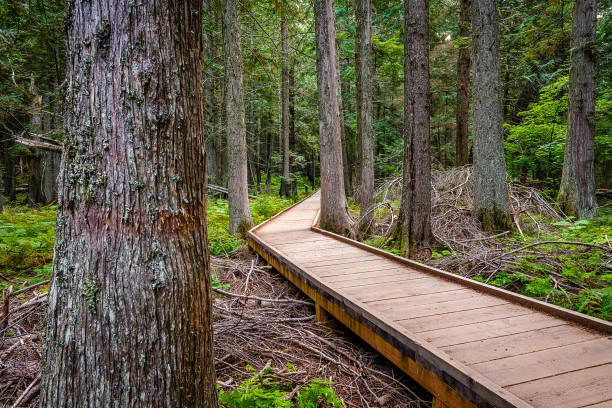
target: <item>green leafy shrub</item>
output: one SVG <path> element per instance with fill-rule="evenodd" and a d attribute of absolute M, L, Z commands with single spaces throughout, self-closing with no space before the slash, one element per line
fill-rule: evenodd
<path fill-rule="evenodd" d="M 231 408 L 290 408 L 296 406 L 300 408 L 310 408 L 327 407 L 342 408 L 343 404 L 330 386 L 332 382 L 316 379 L 300 389 L 295 397 L 295 402 L 289 400 L 289 396 L 294 386 L 292 382 L 280 379 L 272 374 L 269 368 L 260 374 L 255 374 L 241 383 L 238 387 L 231 391 L 225 391 L 219 388 L 219 401 L 221 406 Z M 246 371 L 255 371 L 251 366 L 247 364 Z"/>

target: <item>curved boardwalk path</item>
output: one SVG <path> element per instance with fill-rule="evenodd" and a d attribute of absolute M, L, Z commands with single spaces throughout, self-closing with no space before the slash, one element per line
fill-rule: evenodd
<path fill-rule="evenodd" d="M 249 231 L 249 246 L 316 302 L 317 319 L 324 319 L 328 312 L 353 331 L 432 393 L 435 406 L 544 407 L 612 407 L 612 327 L 610 323 L 469 280 L 392 255 L 316 228 L 320 194 L 315 194 Z"/>

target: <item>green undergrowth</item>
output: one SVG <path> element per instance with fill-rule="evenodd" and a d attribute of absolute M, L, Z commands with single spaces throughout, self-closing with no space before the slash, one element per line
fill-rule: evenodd
<path fill-rule="evenodd" d="M 292 393 L 295 387 L 294 383 L 273 374 L 267 367 L 262 373 L 254 373 L 252 377 L 246 379 L 236 388 L 231 391 L 219 390 L 219 402 L 222 407 L 233 408 L 290 408 L 294 407 L 303 408 L 340 408 L 344 406 L 331 387 L 332 383 L 318 379 L 313 380 L 307 385 L 300 387 L 297 391 Z M 252 366 L 246 365 L 246 371 L 255 372 Z M 287 367 L 291 370 L 296 368 L 288 362 Z"/>
<path fill-rule="evenodd" d="M 8 205 L 0 216 L 0 291 L 12 285 L 15 291 L 27 286 L 49 279 L 51 275 L 51 264 L 53 253 L 57 207 L 53 206 L 38 209 L 25 206 L 12 206 Z M 207 220 L 210 250 L 212 255 L 227 255 L 233 251 L 244 246 L 246 242 L 243 237 L 230 235 L 228 229 L 228 211 L 227 200 L 221 199 L 209 199 L 207 209 Z M 298 196 L 291 198 L 282 198 L 275 194 L 262 194 L 255 200 L 251 200 L 250 205 L 254 223 L 257 224 L 269 218 L 304 197 L 306 193 L 302 191 Z M 213 285 L 224 286 L 219 282 L 213 282 Z"/>
<path fill-rule="evenodd" d="M 13 284 L 14 290 L 49 279 L 51 272 L 51 262 L 53 257 L 54 233 L 57 210 L 56 206 L 39 209 L 32 209 L 25 206 L 8 206 L 4 213 L 0 213 L 0 276 L 0 291 Z"/>
<path fill-rule="evenodd" d="M 542 300 L 607 320 L 612 320 L 612 272 L 607 265 L 611 260 L 603 249 L 578 245 L 557 244 L 553 243 L 525 249 L 529 251 L 537 249 L 538 253 L 524 253 L 516 259 L 518 264 L 509 266 L 490 277 L 478 274 L 475 279 L 505 288 Z M 503 243 L 520 241 L 526 245 L 544 241 L 559 241 L 588 243 L 606 247 L 612 234 L 612 211 L 608 208 L 600 208 L 600 215 L 592 221 L 584 220 L 568 220 L 552 223 L 553 228 L 544 230 L 530 229 L 524 231 L 524 236 L 517 235 L 499 240 Z M 511 247 L 502 247 L 509 252 Z"/>
<path fill-rule="evenodd" d="M 207 207 L 207 218 L 209 242 L 210 251 L 212 255 L 226 255 L 246 244 L 245 238 L 238 235 L 231 235 L 228 229 L 229 217 L 227 200 L 223 199 L 209 199 Z M 301 192 L 298 196 L 290 198 L 283 198 L 275 194 L 265 194 L 259 195 L 257 199 L 250 201 L 250 207 L 254 225 L 258 224 L 273 216 L 279 212 L 290 206 L 306 195 Z"/>

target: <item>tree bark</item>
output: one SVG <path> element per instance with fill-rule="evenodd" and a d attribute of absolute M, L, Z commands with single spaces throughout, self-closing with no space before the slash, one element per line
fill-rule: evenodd
<path fill-rule="evenodd" d="M 557 200 L 561 208 L 566 214 L 582 219 L 591 219 L 597 215 L 597 204 L 595 196 L 594 159 L 595 111 L 595 98 L 594 94 L 595 76 L 595 50 L 597 14 L 597 7 L 596 0 L 576 0 L 574 4 L 572 24 L 571 60 L 568 103 L 568 117 L 566 142 L 561 184 Z"/>
<path fill-rule="evenodd" d="M 341 113 L 339 105 L 339 87 L 335 38 L 335 18 L 332 0 L 314 0 L 315 29 L 319 110 L 320 173 L 321 181 L 321 212 L 320 223 L 321 227 L 341 234 L 349 233 L 350 225 L 344 185 L 341 134 Z"/>
<path fill-rule="evenodd" d="M 281 127 L 283 147 L 283 153 L 282 174 L 280 190 L 280 196 L 289 197 L 291 194 L 290 165 L 289 161 L 290 159 L 289 126 L 289 87 L 288 64 L 287 41 L 287 31 L 286 10 L 286 6 L 282 6 L 281 19 L 281 50 L 283 61 L 281 72 Z"/>
<path fill-rule="evenodd" d="M 431 245 L 431 168 L 429 126 L 429 94 L 430 90 L 429 75 L 428 0 L 405 0 L 404 59 L 404 141 L 403 184 L 400 219 L 402 252 L 408 257 L 422 257 Z"/>
<path fill-rule="evenodd" d="M 57 183 L 57 179 L 60 171 L 61 155 L 60 153 L 52 151 L 43 151 L 42 176 L 42 187 L 45 202 L 49 202 L 57 198 L 58 187 Z"/>
<path fill-rule="evenodd" d="M 468 164 L 468 144 L 469 122 L 469 103 L 470 81 L 471 51 L 468 43 L 470 39 L 471 13 L 472 0 L 460 0 L 460 12 L 459 35 L 463 44 L 460 46 L 457 63 L 457 92 L 456 123 L 456 166 L 463 166 Z"/>
<path fill-rule="evenodd" d="M 67 80 L 64 141 L 52 286 L 50 290 L 42 374 L 41 407 L 121 406 L 173 407 L 178 406 L 217 407 L 217 396 L 213 347 L 211 288 L 206 223 L 206 193 L 201 56 L 201 1 L 153 0 L 138 4 L 105 0 L 67 3 Z"/>
<path fill-rule="evenodd" d="M 372 72 L 371 7 L 370 0 L 355 0 L 356 32 L 356 62 L 357 114 L 357 137 L 361 142 L 361 156 L 360 207 L 360 231 L 365 232 L 370 228 L 373 220 L 374 192 L 374 169 L 373 142 L 374 136 L 372 116 Z"/>
<path fill-rule="evenodd" d="M 240 11 L 241 3 L 237 0 L 228 0 L 223 2 L 223 34 L 225 69 L 226 130 L 227 146 L 228 180 L 229 230 L 231 234 L 245 234 L 253 226 L 248 199 L 247 162 L 246 130 L 243 85 L 243 72 L 241 34 Z"/>
<path fill-rule="evenodd" d="M 203 0 L 203 7 L 204 16 L 202 41 L 203 47 L 203 64 L 204 68 L 203 75 L 204 122 L 205 120 L 207 167 L 207 176 L 217 184 L 221 184 L 223 181 L 218 179 L 219 169 L 217 168 L 220 163 L 218 156 L 223 154 L 218 148 L 217 137 L 218 139 L 215 108 L 218 104 L 215 95 L 215 73 L 212 68 L 214 63 L 215 55 L 214 32 L 215 21 L 214 21 L 212 0 Z"/>
<path fill-rule="evenodd" d="M 473 56 L 474 60 L 473 75 L 473 110 L 474 114 L 473 129 L 474 193 L 474 210 L 486 231 L 495 231 L 512 229 L 506 180 L 506 169 L 503 142 L 500 71 L 500 42 L 498 16 L 495 2 L 488 0 L 473 0 Z"/>

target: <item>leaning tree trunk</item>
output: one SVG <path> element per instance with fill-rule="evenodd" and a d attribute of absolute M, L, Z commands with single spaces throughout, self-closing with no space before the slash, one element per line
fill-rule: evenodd
<path fill-rule="evenodd" d="M 359 199 L 360 207 L 360 230 L 366 231 L 370 228 L 373 218 L 374 196 L 374 171 L 373 140 L 374 136 L 372 116 L 372 72 L 371 9 L 370 0 L 355 0 L 356 30 L 356 63 L 357 115 L 357 137 L 361 142 L 361 174 Z"/>
<path fill-rule="evenodd" d="M 217 396 L 213 348 L 211 286 L 206 224 L 206 187 L 201 78 L 201 1 L 152 0 L 138 4 L 105 0 L 92 0 L 84 2 L 69 2 L 67 26 L 67 82 L 64 138 L 53 278 L 49 298 L 41 392 L 41 407 L 114 406 L 170 407 L 178 406 L 217 407 Z"/>
<path fill-rule="evenodd" d="M 459 36 L 462 42 L 459 51 L 457 63 L 457 79 L 456 134 L 456 166 L 463 166 L 468 164 L 468 143 L 469 121 L 469 102 L 470 80 L 471 52 L 469 44 L 470 36 L 471 14 L 472 0 L 460 0 L 460 13 Z"/>
<path fill-rule="evenodd" d="M 423 257 L 431 244 L 431 161 L 430 157 L 429 116 L 430 107 L 429 100 L 430 87 L 429 82 L 428 0 L 405 0 L 404 59 L 404 140 L 403 183 L 400 218 L 402 251 L 408 257 Z"/>
<path fill-rule="evenodd" d="M 595 103 L 594 91 L 595 75 L 595 51 L 597 12 L 596 0 L 576 0 L 574 4 L 572 26 L 571 60 L 568 105 L 568 116 L 565 152 L 561 184 L 557 201 L 564 213 L 583 219 L 591 219 L 597 215 L 597 203 L 595 198 L 594 163 Z"/>
<path fill-rule="evenodd" d="M 474 60 L 473 75 L 473 110 L 474 114 L 473 133 L 474 193 L 474 210 L 486 231 L 495 231 L 512 229 L 506 180 L 506 169 L 503 140 L 500 70 L 500 42 L 498 18 L 495 0 L 473 0 L 473 56 Z"/>
<path fill-rule="evenodd" d="M 281 51 L 283 59 L 281 73 L 281 120 L 283 151 L 283 164 L 280 191 L 280 195 L 287 197 L 291 195 L 290 165 L 290 161 L 289 125 L 289 87 L 288 64 L 287 41 L 287 33 L 286 6 L 282 6 L 281 23 Z"/>
<path fill-rule="evenodd" d="M 339 87 L 335 38 L 335 18 L 332 0 L 314 0 L 318 95 L 319 103 L 320 174 L 321 180 L 321 213 L 320 222 L 321 227 L 341 234 L 348 233 L 350 228 L 350 223 L 344 186 L 341 134 L 341 114 L 339 104 Z"/>
<path fill-rule="evenodd" d="M 223 33 L 225 72 L 226 127 L 228 174 L 229 231 L 233 234 L 245 234 L 252 225 L 248 198 L 247 159 L 245 111 L 244 102 L 240 11 L 241 3 L 237 0 L 225 0 L 223 4 Z"/>

